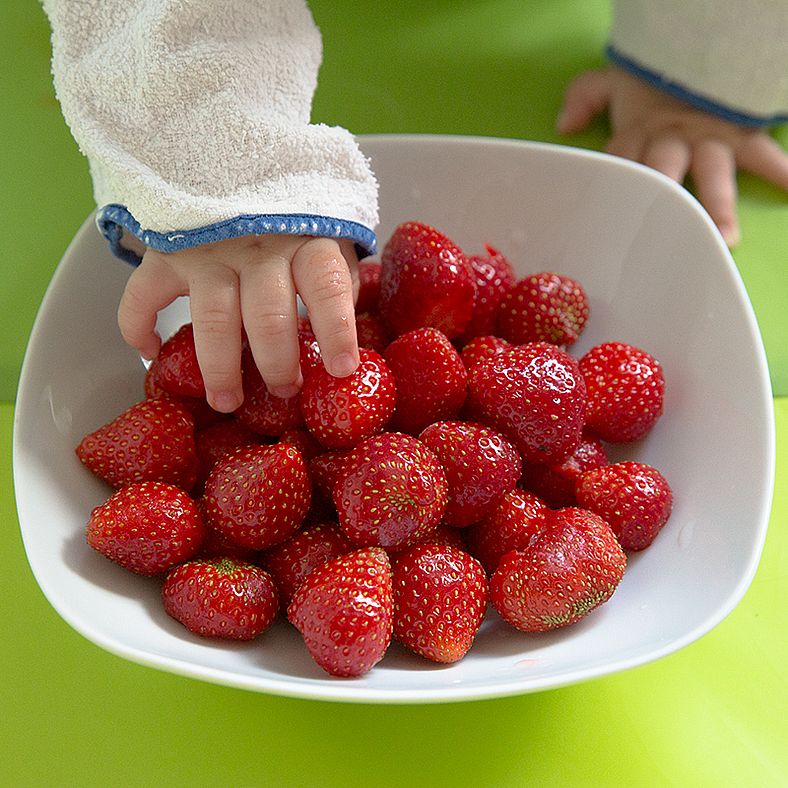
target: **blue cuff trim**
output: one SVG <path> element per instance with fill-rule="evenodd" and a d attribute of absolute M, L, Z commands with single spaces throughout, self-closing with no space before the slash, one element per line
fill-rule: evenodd
<path fill-rule="evenodd" d="M 247 235 L 277 234 L 304 235 L 353 240 L 360 258 L 375 254 L 377 246 L 376 234 L 365 226 L 355 222 L 322 216 L 305 214 L 240 215 L 227 220 L 195 229 L 165 233 L 142 229 L 139 223 L 124 205 L 108 204 L 99 209 L 96 220 L 99 229 L 107 240 L 113 254 L 121 259 L 136 265 L 140 262 L 139 256 L 121 246 L 120 241 L 124 230 L 135 236 L 147 246 L 161 252 L 173 252 L 209 243 Z"/>
<path fill-rule="evenodd" d="M 767 116 L 748 114 L 719 103 L 714 100 L 699 94 L 694 93 L 678 83 L 671 81 L 659 73 L 644 67 L 616 50 L 612 45 L 607 45 L 605 52 L 609 60 L 653 86 L 697 108 L 736 124 L 753 127 L 766 127 L 788 122 L 788 114 L 782 113 Z"/>

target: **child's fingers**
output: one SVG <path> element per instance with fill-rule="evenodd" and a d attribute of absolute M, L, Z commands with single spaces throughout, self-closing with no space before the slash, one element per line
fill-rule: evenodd
<path fill-rule="evenodd" d="M 690 170 L 697 192 L 698 198 L 714 221 L 729 246 L 733 246 L 739 239 L 739 231 L 736 213 L 736 164 L 732 147 L 715 139 L 704 139 L 695 144 Z"/>
<path fill-rule="evenodd" d="M 240 367 L 241 363 L 241 324 L 237 273 L 222 265 L 204 265 L 196 269 L 189 282 L 190 308 L 197 357 L 205 385 L 207 402 L 216 410 L 222 412 L 231 412 L 241 405 L 243 398 Z"/>
<path fill-rule="evenodd" d="M 161 339 L 156 331 L 157 313 L 181 295 L 185 295 L 188 291 L 187 285 L 166 263 L 161 254 L 149 249 L 144 255 L 142 263 L 131 273 L 118 307 L 118 325 L 125 341 L 145 358 L 152 359 L 157 355 L 161 344 Z"/>
<path fill-rule="evenodd" d="M 788 191 L 788 153 L 781 147 L 779 143 L 764 132 L 750 136 L 739 148 L 736 155 L 738 163 L 741 168 L 770 182 Z"/>
<path fill-rule="evenodd" d="M 255 251 L 258 257 L 242 267 L 240 274 L 240 293 L 241 313 L 255 363 L 268 388 L 274 395 L 285 398 L 295 395 L 302 384 L 299 354 L 296 292 L 291 271 L 290 258 L 285 254 L 275 254 L 269 249 L 262 248 Z"/>
<path fill-rule="evenodd" d="M 557 120 L 557 131 L 562 134 L 580 131 L 586 128 L 595 116 L 605 111 L 609 105 L 611 93 L 611 79 L 608 71 L 587 71 L 575 78 L 566 91 L 563 105 Z"/>
<path fill-rule="evenodd" d="M 691 160 L 691 148 L 687 141 L 676 136 L 666 135 L 657 138 L 648 143 L 642 157 L 643 163 L 671 178 L 678 183 L 682 183 L 689 169 Z"/>
<path fill-rule="evenodd" d="M 357 266 L 355 255 L 351 254 L 350 264 L 345 258 L 338 243 L 332 239 L 318 238 L 309 241 L 298 248 L 292 262 L 293 278 L 299 293 L 308 310 L 312 328 L 318 341 L 325 366 L 330 374 L 340 377 L 346 376 L 355 371 L 359 362 L 359 355 L 355 323 L 353 278 L 350 266 Z"/>
<path fill-rule="evenodd" d="M 629 131 L 614 133 L 608 142 L 605 148 L 607 153 L 634 161 L 639 161 L 641 160 L 646 141 L 646 136 L 644 131 L 630 129 Z"/>

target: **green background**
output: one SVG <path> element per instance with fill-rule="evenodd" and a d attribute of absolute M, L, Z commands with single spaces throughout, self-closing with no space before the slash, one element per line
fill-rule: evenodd
<path fill-rule="evenodd" d="M 209 685 L 138 666 L 108 654 L 76 634 L 57 615 L 38 590 L 24 556 L 13 502 L 11 444 L 15 390 L 27 337 L 49 279 L 71 237 L 93 207 L 88 170 L 60 115 L 49 75 L 49 32 L 42 10 L 33 0 L 7 0 L 0 4 L 0 144 L 2 269 L 0 296 L 0 520 L 0 605 L 3 627 L 0 649 L 0 785 L 328 785 L 662 785 L 695 786 L 788 785 L 788 747 L 784 715 L 787 699 L 784 601 L 786 597 L 788 500 L 784 490 L 788 459 L 788 360 L 786 342 L 788 287 L 783 268 L 788 242 L 788 197 L 748 176 L 739 178 L 743 242 L 733 253 L 759 318 L 773 378 L 778 435 L 777 490 L 763 558 L 750 591 L 731 616 L 701 640 L 657 663 L 569 688 L 499 700 L 437 706 L 355 706 L 278 698 Z M 582 0 L 404 1 L 386 4 L 315 0 L 310 5 L 324 36 L 324 63 L 313 113 L 316 121 L 344 125 L 357 133 L 390 132 L 459 133 L 525 138 L 601 148 L 607 127 L 600 119 L 587 133 L 559 139 L 552 130 L 565 84 L 580 69 L 601 65 L 609 11 L 607 2 Z"/>

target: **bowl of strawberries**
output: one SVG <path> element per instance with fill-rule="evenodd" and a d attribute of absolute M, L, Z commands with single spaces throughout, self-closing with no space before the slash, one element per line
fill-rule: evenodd
<path fill-rule="evenodd" d="M 722 621 L 747 591 L 760 557 L 772 502 L 774 433 L 769 377 L 757 323 L 733 260 L 707 214 L 687 191 L 645 167 L 595 152 L 512 140 L 419 136 L 361 137 L 382 186 L 378 256 L 361 261 L 356 320 L 362 363 L 345 379 L 327 374 L 306 314 L 300 324 L 303 389 L 289 400 L 270 395 L 247 351 L 243 361 L 244 403 L 234 414 L 217 414 L 206 403 L 185 298 L 161 312 L 162 351 L 148 367 L 122 342 L 114 313 L 130 269 L 111 258 L 91 219 L 79 230 L 52 280 L 31 336 L 18 391 L 14 473 L 21 533 L 32 570 L 48 600 L 70 625 L 100 646 L 126 659 L 193 678 L 273 694 L 341 701 L 408 703 L 459 701 L 531 692 L 599 677 L 656 660 L 694 641 Z"/>

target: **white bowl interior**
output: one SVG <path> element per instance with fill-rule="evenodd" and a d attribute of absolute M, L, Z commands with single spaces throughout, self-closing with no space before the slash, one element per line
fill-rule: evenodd
<path fill-rule="evenodd" d="M 331 679 L 313 664 L 294 629 L 281 622 L 252 644 L 230 645 L 198 639 L 164 614 L 159 602 L 159 581 L 135 577 L 88 549 L 83 536 L 89 513 L 109 492 L 78 463 L 73 449 L 82 436 L 143 396 L 141 359 L 122 343 L 116 324 L 116 307 L 130 268 L 112 258 L 90 218 L 79 231 L 60 264 L 37 318 L 25 359 L 18 396 L 14 440 L 14 470 L 20 525 L 31 568 L 48 600 L 75 629 L 109 651 L 147 665 L 219 683 L 291 696 L 367 702 L 431 702 L 500 696 L 562 685 L 646 663 L 690 643 L 721 621 L 744 595 L 760 558 L 771 502 L 774 444 L 772 403 L 764 352 L 751 306 L 731 257 L 706 214 L 686 191 L 648 169 L 597 153 L 523 142 L 464 137 L 362 137 L 381 184 L 381 245 L 400 221 L 417 219 L 437 226 L 472 254 L 488 242 L 502 250 L 523 274 L 547 269 L 578 278 L 590 296 L 592 319 L 572 354 L 578 355 L 597 342 L 618 339 L 640 346 L 662 360 L 667 380 L 666 413 L 646 441 L 619 449 L 616 456 L 642 460 L 659 468 L 673 485 L 676 506 L 668 525 L 648 550 L 631 558 L 625 578 L 611 601 L 575 626 L 542 635 L 519 634 L 490 613 L 468 657 L 452 666 L 433 665 L 393 646 L 382 662 L 364 677 L 352 680 Z M 165 334 L 187 319 L 187 305 L 180 301 L 161 315 Z"/>

